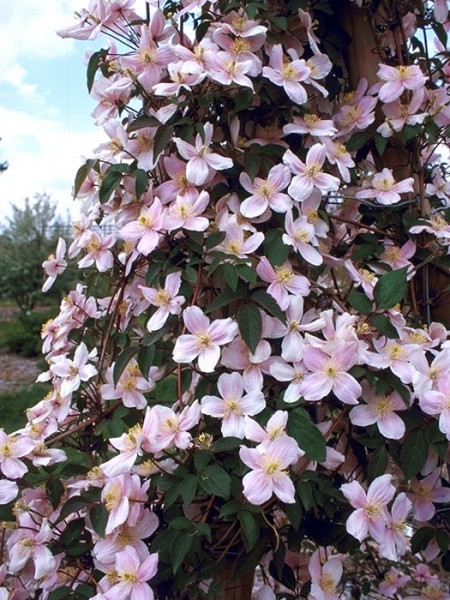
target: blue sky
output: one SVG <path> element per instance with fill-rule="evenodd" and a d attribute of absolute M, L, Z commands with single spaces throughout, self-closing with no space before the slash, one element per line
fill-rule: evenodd
<path fill-rule="evenodd" d="M 55 30 L 71 25 L 74 11 L 88 5 L 88 0 L 20 0 L 2 4 L 2 17 L 0 21 L 0 38 L 2 42 L 0 59 L 0 161 L 8 161 L 10 168 L 0 176 L 0 227 L 11 214 L 10 203 L 21 206 L 25 197 L 33 198 L 34 194 L 46 192 L 58 203 L 59 213 L 65 218 L 69 210 L 72 216 L 77 216 L 77 204 L 72 200 L 71 189 L 76 171 L 82 162 L 82 157 L 88 155 L 105 137 L 102 129 L 94 126 L 90 115 L 96 103 L 87 95 L 84 58 L 86 50 L 101 48 L 101 40 L 86 43 L 58 37 Z"/>

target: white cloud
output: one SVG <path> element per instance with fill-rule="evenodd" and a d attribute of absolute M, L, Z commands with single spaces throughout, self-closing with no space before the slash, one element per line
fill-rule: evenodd
<path fill-rule="evenodd" d="M 83 155 L 88 157 L 92 155 L 92 149 L 105 139 L 104 134 L 101 129 L 86 132 L 70 130 L 57 120 L 39 118 L 17 110 L 0 107 L 0 122 L 2 123 L 1 160 L 8 160 L 9 166 L 6 171 L 0 174 L 0 224 L 6 217 L 11 215 L 10 203 L 21 207 L 26 197 L 32 198 L 35 193 L 47 192 L 58 205 L 58 212 L 64 216 L 69 209 L 74 217 L 78 212 L 78 204 L 72 200 L 71 191 L 76 172 L 82 162 Z"/>

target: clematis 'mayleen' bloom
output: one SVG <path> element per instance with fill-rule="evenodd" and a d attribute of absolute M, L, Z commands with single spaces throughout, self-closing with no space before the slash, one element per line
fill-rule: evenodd
<path fill-rule="evenodd" d="M 403 420 L 396 414 L 396 410 L 405 410 L 406 406 L 400 396 L 396 391 L 389 395 L 383 395 L 377 396 L 371 389 L 369 385 L 364 382 L 362 386 L 363 391 L 362 395 L 367 404 L 354 407 L 351 411 L 349 416 L 352 423 L 359 426 L 367 426 L 376 423 L 381 434 L 385 437 L 391 439 L 401 439 L 405 432 L 405 425 Z"/>
<path fill-rule="evenodd" d="M 405 90 L 416 90 L 422 87 L 425 83 L 427 79 L 423 74 L 419 66 L 415 65 L 402 65 L 394 67 L 382 64 L 380 64 L 377 76 L 386 82 L 381 87 L 379 91 L 379 97 L 382 102 L 392 102 L 401 96 Z"/>
<path fill-rule="evenodd" d="M 149 554 L 143 561 L 139 556 L 135 548 L 128 544 L 123 551 L 116 553 L 115 570 L 118 581 L 118 583 L 105 592 L 104 597 L 107 600 L 123 600 L 128 597 L 132 600 L 153 600 L 154 596 L 152 589 L 146 582 L 151 579 L 156 575 L 158 562 L 158 557 L 157 553 Z"/>
<path fill-rule="evenodd" d="M 332 557 L 325 562 L 322 567 L 320 558 L 319 551 L 315 551 L 311 557 L 308 567 L 311 577 L 311 593 L 310 598 L 314 600 L 338 600 L 339 596 L 337 593 L 337 586 L 342 576 L 343 569 L 341 560 L 336 557 Z"/>
<path fill-rule="evenodd" d="M 401 200 L 400 194 L 409 192 L 413 192 L 414 179 L 410 177 L 398 182 L 394 178 L 391 169 L 385 168 L 380 172 L 374 175 L 371 183 L 372 187 L 362 189 L 355 194 L 356 199 L 371 198 L 376 198 L 378 204 L 391 205 Z"/>
<path fill-rule="evenodd" d="M 291 464 L 295 463 L 299 456 L 299 448 L 296 442 L 287 436 L 277 438 L 269 444 L 255 448 L 241 447 L 239 452 L 242 462 L 253 469 L 243 477 L 244 495 L 249 502 L 255 505 L 260 505 L 270 499 L 273 493 L 284 503 L 295 503 L 295 488 L 286 470 Z"/>
<path fill-rule="evenodd" d="M 61 274 L 67 268 L 67 263 L 64 259 L 66 251 L 66 243 L 63 238 L 59 238 L 54 256 L 52 253 L 42 264 L 42 266 L 48 276 L 42 287 L 42 292 L 48 291 L 56 279 L 57 275 Z"/>
<path fill-rule="evenodd" d="M 282 310 L 286 310 L 289 305 L 289 292 L 298 296 L 308 296 L 310 291 L 310 283 L 308 279 L 302 275 L 295 274 L 289 261 L 281 265 L 273 267 L 264 255 L 255 269 L 263 281 L 270 283 L 267 289 L 267 291 L 277 302 Z"/>
<path fill-rule="evenodd" d="M 289 167 L 294 176 L 288 189 L 288 192 L 291 197 L 300 202 L 305 201 L 312 193 L 315 186 L 323 192 L 335 191 L 339 188 L 340 182 L 338 178 L 323 171 L 323 165 L 325 161 L 327 152 L 326 148 L 322 143 L 317 143 L 310 148 L 306 157 L 306 161 L 304 164 L 291 150 L 287 150 L 283 157 L 284 164 Z"/>
<path fill-rule="evenodd" d="M 347 518 L 346 527 L 348 532 L 360 541 L 363 541 L 369 533 L 376 541 L 381 541 L 388 521 L 388 515 L 386 506 L 392 499 L 396 490 L 394 486 L 391 482 L 393 476 L 386 474 L 374 479 L 366 493 L 359 482 L 355 480 L 349 483 L 342 485 L 340 489 L 351 505 L 357 509 Z"/>
<path fill-rule="evenodd" d="M 361 386 L 356 379 L 347 372 L 356 362 L 355 346 L 350 343 L 340 343 L 331 356 L 320 349 L 310 346 L 303 351 L 303 359 L 305 367 L 311 372 L 305 375 L 299 388 L 299 392 L 307 401 L 317 401 L 328 395 L 331 391 L 343 402 L 347 404 L 357 404 L 362 392 Z"/>
<path fill-rule="evenodd" d="M 183 314 L 184 322 L 190 334 L 181 335 L 177 340 L 173 352 L 173 358 L 175 362 L 182 363 L 188 363 L 198 357 L 198 366 L 201 371 L 208 373 L 213 371 L 219 360 L 220 356 L 220 346 L 231 342 L 238 332 L 238 325 L 230 318 L 222 319 L 218 319 L 212 322 L 205 316 L 199 307 L 192 306 L 185 309 Z"/>

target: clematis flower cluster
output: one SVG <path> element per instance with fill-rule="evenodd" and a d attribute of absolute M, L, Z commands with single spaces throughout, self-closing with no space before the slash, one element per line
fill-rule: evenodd
<path fill-rule="evenodd" d="M 96 104 L 91 115 L 106 137 L 76 174 L 74 192 L 82 207 L 70 245 L 60 239 L 54 255 L 43 263 L 45 290 L 66 267 L 65 255 L 77 259 L 81 282 L 62 299 L 58 315 L 44 325 L 41 333 L 47 369 L 37 379 L 51 390 L 26 413 L 22 428 L 0 432 L 1 598 L 128 600 L 180 598 L 227 598 L 258 565 L 265 584 L 254 592 L 259 600 L 287 597 L 334 600 L 358 586 L 358 594 L 447 600 L 438 568 L 448 568 L 448 442 L 450 438 L 450 346 L 448 314 L 449 193 L 445 138 L 450 119 L 448 69 L 442 49 L 428 56 L 422 28 L 432 28 L 441 45 L 449 27 L 444 2 L 400 3 L 391 15 L 373 11 L 367 2 L 342 3 L 352 27 L 331 2 L 236 2 L 216 1 L 147 2 L 143 15 L 134 0 L 92 0 L 59 35 L 80 40 L 109 36 L 101 50 L 88 54 L 88 89 Z"/>

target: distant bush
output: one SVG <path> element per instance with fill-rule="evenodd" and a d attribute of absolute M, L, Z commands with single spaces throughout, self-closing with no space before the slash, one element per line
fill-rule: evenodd
<path fill-rule="evenodd" d="M 36 311 L 27 313 L 19 312 L 11 321 L 5 321 L 0 324 L 0 347 L 4 347 L 9 351 L 27 357 L 35 357 L 41 354 L 42 341 L 40 335 L 42 325 L 57 314 L 58 310 L 56 306 L 44 311 Z"/>

